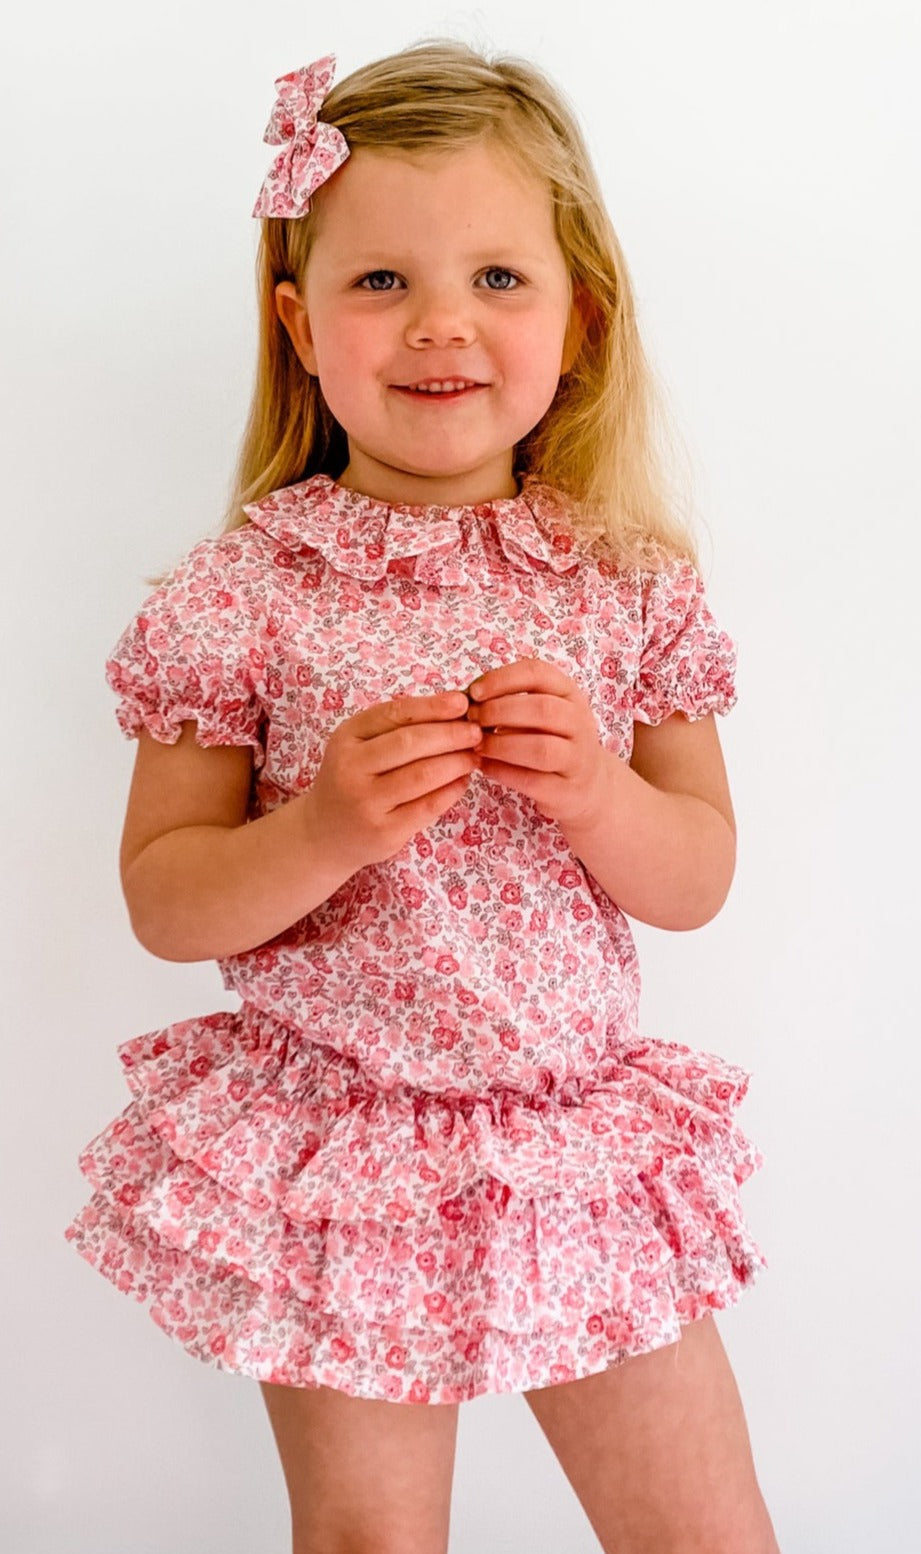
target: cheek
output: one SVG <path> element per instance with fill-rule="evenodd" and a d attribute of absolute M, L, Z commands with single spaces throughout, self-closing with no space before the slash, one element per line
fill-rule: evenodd
<path fill-rule="evenodd" d="M 555 395 L 559 383 L 561 352 L 552 336 L 538 336 L 529 343 L 519 343 L 515 353 L 506 360 L 507 377 L 515 383 L 522 401 L 539 416 L 543 414 Z"/>
<path fill-rule="evenodd" d="M 526 379 L 542 390 L 553 385 L 558 377 L 565 329 L 557 313 L 536 313 L 524 323 L 520 319 L 516 321 L 519 327 L 509 332 L 502 345 L 503 355 L 510 373 L 521 379 Z"/>
<path fill-rule="evenodd" d="M 376 349 L 376 331 L 368 328 L 367 321 L 340 315 L 327 315 L 319 325 L 314 324 L 314 339 L 321 386 L 331 410 L 336 413 L 337 405 L 345 397 L 353 402 L 369 390 L 368 375 L 376 373 L 379 353 Z"/>
<path fill-rule="evenodd" d="M 506 382 L 514 385 L 515 416 L 521 427 L 515 432 L 516 438 L 531 429 L 540 421 L 552 404 L 559 389 L 562 360 L 562 334 L 555 316 L 534 319 L 532 328 L 519 332 L 514 340 L 510 340 L 503 364 Z"/>

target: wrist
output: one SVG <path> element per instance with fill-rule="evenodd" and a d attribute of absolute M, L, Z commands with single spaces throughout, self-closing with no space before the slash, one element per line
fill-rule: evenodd
<path fill-rule="evenodd" d="M 611 750 L 601 747 L 589 798 L 583 811 L 577 816 L 565 822 L 560 822 L 560 827 L 570 844 L 587 838 L 598 832 L 599 828 L 610 826 L 614 806 L 629 787 L 629 767 Z"/>

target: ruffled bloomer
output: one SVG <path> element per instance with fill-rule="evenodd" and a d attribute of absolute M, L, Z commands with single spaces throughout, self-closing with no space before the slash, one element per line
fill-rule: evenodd
<path fill-rule="evenodd" d="M 450 1403 L 573 1380 L 679 1339 L 681 1326 L 734 1302 L 767 1263 L 744 1223 L 738 1190 L 764 1159 L 732 1121 L 751 1076 L 718 1057 L 674 1042 L 647 1040 L 607 1053 L 594 1082 L 553 1083 L 539 1096 L 499 1090 L 474 1097 L 370 1085 L 352 1060 L 245 1002 L 241 1009 L 188 1019 L 130 1040 L 117 1049 L 134 1100 L 85 1148 L 79 1164 L 95 1193 L 64 1233 L 80 1253 L 121 1291 L 147 1303 L 153 1320 L 194 1357 L 261 1381 L 308 1387 L 324 1384 L 355 1396 L 405 1402 Z"/>

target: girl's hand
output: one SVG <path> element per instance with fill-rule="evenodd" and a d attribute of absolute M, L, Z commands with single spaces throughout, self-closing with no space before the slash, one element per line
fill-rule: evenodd
<path fill-rule="evenodd" d="M 474 751 L 482 741 L 481 731 L 465 720 L 465 694 L 457 691 L 424 695 L 407 695 L 373 705 L 341 721 L 329 736 L 321 764 L 308 793 L 317 833 L 341 861 L 350 863 L 352 870 L 392 858 L 419 830 L 430 826 L 463 796 L 475 766 Z"/>
<path fill-rule="evenodd" d="M 552 664 L 531 657 L 487 672 L 467 688 L 471 701 L 466 717 L 483 728 L 483 739 L 474 757 L 483 774 L 530 797 L 543 817 L 571 827 L 590 826 L 603 811 L 608 759 L 599 739 L 595 718 L 586 694 L 572 678 Z"/>

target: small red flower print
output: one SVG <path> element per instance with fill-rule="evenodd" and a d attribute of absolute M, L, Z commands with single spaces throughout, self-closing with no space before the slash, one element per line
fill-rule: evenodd
<path fill-rule="evenodd" d="M 731 1301 L 756 1262 L 739 1219 L 737 1184 L 754 1168 L 755 1151 L 725 1120 L 745 1090 L 736 1071 L 704 1053 L 638 1037 L 638 963 L 628 922 L 530 802 L 473 773 L 456 805 L 416 833 L 398 858 L 363 869 L 272 941 L 220 961 L 226 986 L 244 1006 L 146 1034 L 120 1054 L 133 1107 L 84 1153 L 86 1169 L 107 1179 L 108 1209 L 86 1205 L 74 1237 L 128 1294 L 153 1299 L 171 1332 L 200 1356 L 217 1340 L 226 1367 L 274 1376 L 285 1385 L 353 1385 L 387 1400 L 435 1403 L 569 1380 L 673 1337 L 676 1316 Z M 143 605 L 106 667 L 124 733 L 176 739 L 181 719 L 196 716 L 207 743 L 252 747 L 251 819 L 308 790 L 337 724 L 390 695 L 440 693 L 541 650 L 586 689 L 604 746 L 629 760 L 634 719 L 723 709 L 731 700 L 730 649 L 703 613 L 694 569 L 676 565 L 662 575 L 578 561 L 574 538 L 530 496 L 486 504 L 442 546 L 430 545 L 430 523 L 369 521 L 368 499 L 317 475 L 250 505 L 247 527 L 202 544 Z M 488 1170 L 515 1156 L 523 1196 Z M 157 1235 L 136 1215 L 148 1201 Z M 697 1158 L 707 1148 L 706 1184 Z"/>
<path fill-rule="evenodd" d="M 450 1052 L 457 1044 L 459 1039 L 458 1034 L 453 1027 L 443 1024 L 437 1024 L 434 1029 L 431 1038 L 435 1050 Z"/>

